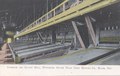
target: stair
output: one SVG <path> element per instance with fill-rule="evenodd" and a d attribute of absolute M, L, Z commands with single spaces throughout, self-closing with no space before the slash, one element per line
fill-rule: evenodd
<path fill-rule="evenodd" d="M 1 47 L 0 54 L 0 64 L 14 64 L 14 59 L 13 61 L 12 55 L 7 43 L 6 43 Z"/>

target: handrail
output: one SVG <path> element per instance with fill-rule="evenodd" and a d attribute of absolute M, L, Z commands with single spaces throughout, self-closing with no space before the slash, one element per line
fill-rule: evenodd
<path fill-rule="evenodd" d="M 51 12 L 54 12 L 54 14 L 55 14 L 55 10 L 58 9 L 59 7 L 63 6 L 63 11 L 65 11 L 66 8 L 64 8 L 65 4 L 66 3 L 69 2 L 69 0 L 66 0 L 36 20 L 37 20 L 31 23 L 30 25 L 29 25 L 25 28 L 22 31 L 18 32 L 21 33 L 29 29 L 30 26 L 32 28 L 33 26 L 36 26 L 34 24 L 37 23 L 40 19 L 42 23 L 42 18 L 45 17 L 47 15 L 48 16 L 48 14 L 50 14 Z M 76 0 L 77 2 L 79 2 L 79 0 Z M 55 15 L 52 17 L 57 16 Z M 81 1 L 81 0 L 80 0 Z M 83 0 L 82 0 L 83 1 Z M 48 20 L 48 19 L 47 19 Z M 46 21 L 46 20 L 45 20 Z M 43 21 L 44 22 L 44 21 Z M 38 24 L 39 24 L 39 23 Z M 37 24 L 36 25 L 37 25 Z"/>
<path fill-rule="evenodd" d="M 54 11 L 56 11 L 54 10 L 58 8 L 70 0 L 66 0 L 60 4 L 45 14 L 39 18 L 35 21 L 33 22 L 25 28 L 22 30 L 29 28 L 27 27 L 33 26 L 31 25 L 35 23 L 44 17 L 45 16 Z M 23 30 L 23 32 L 24 32 L 24 31 Z"/>
<path fill-rule="evenodd" d="M 48 19 L 45 21 L 39 24 L 39 23 L 35 25 L 37 26 L 32 27 L 29 29 L 25 28 L 25 30 L 24 30 L 19 34 L 14 36 L 14 38 L 16 38 L 24 35 L 35 31 L 49 26 L 59 22 L 64 21 L 68 19 L 70 19 L 74 17 L 76 17 L 80 15 L 82 15 L 86 13 L 88 13 L 95 10 L 102 8 L 117 2 L 120 1 L 120 0 L 83 0 L 83 2 L 81 3 L 76 4 L 73 6 L 69 6 L 70 9 L 67 9 L 67 11 L 65 7 L 65 10 L 62 11 L 63 12 L 59 14 L 54 16 L 48 20 Z M 58 8 L 65 5 L 68 0 L 65 0 L 65 1 L 53 9 L 47 13 L 47 15 L 52 12 L 53 12 Z M 46 14 L 44 15 L 32 23 L 36 22 L 45 16 L 46 16 Z M 30 27 L 29 25 L 28 27 Z M 96 9 L 93 9 L 94 8 Z"/>

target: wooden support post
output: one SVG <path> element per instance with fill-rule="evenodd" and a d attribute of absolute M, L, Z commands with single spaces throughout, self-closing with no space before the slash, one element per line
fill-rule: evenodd
<path fill-rule="evenodd" d="M 47 21 L 48 19 L 48 12 L 47 14 Z"/>
<path fill-rule="evenodd" d="M 63 11 L 65 11 L 65 4 L 63 4 Z"/>
<path fill-rule="evenodd" d="M 100 32 L 100 28 L 98 27 L 96 27 L 96 43 L 98 46 L 99 42 Z"/>
<path fill-rule="evenodd" d="M 85 45 L 80 34 L 76 24 L 75 21 L 72 21 L 72 24 L 75 31 L 77 37 L 82 48 L 85 49 Z"/>
<path fill-rule="evenodd" d="M 96 43 L 96 38 L 94 30 L 89 16 L 85 16 L 85 19 L 89 33 L 91 38 L 94 45 L 94 46 L 98 45 Z"/>
<path fill-rule="evenodd" d="M 74 35 L 74 49 L 80 48 L 79 44 L 80 46 L 80 43 L 78 41 L 78 39 L 76 33 Z"/>
<path fill-rule="evenodd" d="M 56 14 L 55 9 L 53 12 L 53 18 Z"/>
<path fill-rule="evenodd" d="M 52 43 L 55 43 L 56 41 L 56 35 L 55 28 L 53 28 L 52 31 Z"/>
<path fill-rule="evenodd" d="M 43 38 L 41 34 L 41 32 L 38 32 L 40 42 L 43 42 Z"/>
<path fill-rule="evenodd" d="M 42 41 L 40 37 L 38 32 L 36 32 L 37 36 L 38 40 L 37 38 L 38 42 L 39 43 Z"/>

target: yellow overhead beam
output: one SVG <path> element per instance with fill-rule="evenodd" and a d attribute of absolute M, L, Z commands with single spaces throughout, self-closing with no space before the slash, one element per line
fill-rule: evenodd
<path fill-rule="evenodd" d="M 90 12 L 97 10 L 101 8 L 103 8 L 107 6 L 117 2 L 120 1 L 120 0 L 84 0 L 83 2 L 78 5 L 67 10 L 61 13 L 50 19 L 46 21 L 41 23 L 42 24 L 38 24 L 31 28 L 23 32 L 19 33 L 19 34 L 14 36 L 14 38 L 16 38 L 30 33 L 44 28 L 48 27 L 61 22 L 71 19 L 78 16 L 83 15 Z M 55 10 L 54 8 L 53 10 Z"/>

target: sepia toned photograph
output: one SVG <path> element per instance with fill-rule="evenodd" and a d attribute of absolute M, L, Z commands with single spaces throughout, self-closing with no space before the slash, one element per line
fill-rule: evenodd
<path fill-rule="evenodd" d="M 0 64 L 18 64 L 47 65 L 120 65 L 120 0 L 0 0 Z"/>

